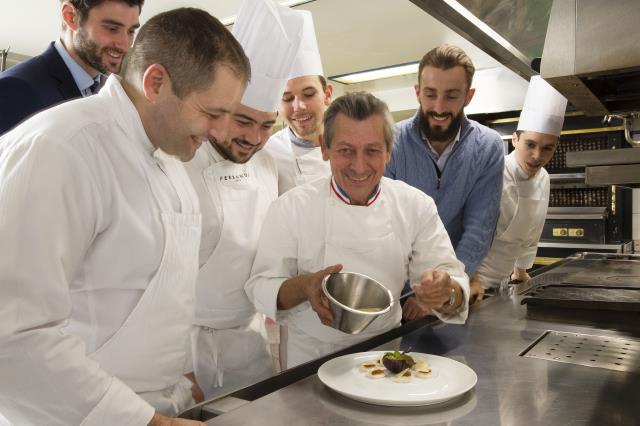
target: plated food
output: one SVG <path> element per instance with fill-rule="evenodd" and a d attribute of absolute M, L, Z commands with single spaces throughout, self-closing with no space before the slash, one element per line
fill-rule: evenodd
<path fill-rule="evenodd" d="M 432 371 L 426 358 L 420 357 L 415 358 L 404 352 L 393 351 L 395 352 L 386 352 L 383 356 L 374 361 L 366 361 L 360 364 L 358 368 L 360 372 L 364 373 L 369 379 L 382 379 L 387 378 L 398 383 L 407 383 L 411 382 L 412 378 L 425 379 L 431 377 Z"/>
<path fill-rule="evenodd" d="M 318 379 L 332 390 L 349 398 L 368 403 L 389 406 L 420 406 L 440 403 L 459 396 L 473 388 L 478 380 L 475 372 L 465 364 L 446 357 L 415 352 L 409 353 L 416 364 L 410 369 L 411 377 L 408 382 L 398 383 L 391 378 L 396 376 L 381 363 L 386 351 L 371 351 L 344 355 L 329 360 L 318 369 Z M 368 373 L 374 368 L 382 370 L 384 375 Z M 400 382 L 406 379 L 399 377 Z"/>

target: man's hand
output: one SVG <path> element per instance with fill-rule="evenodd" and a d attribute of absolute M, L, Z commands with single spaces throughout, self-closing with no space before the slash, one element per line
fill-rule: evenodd
<path fill-rule="evenodd" d="M 205 424 L 201 422 L 192 420 L 176 418 L 171 418 L 155 413 L 152 419 L 148 424 L 148 426 L 205 426 Z"/>
<path fill-rule="evenodd" d="M 302 284 L 302 288 L 306 298 L 310 303 L 313 309 L 317 314 L 322 324 L 329 326 L 332 324 L 333 318 L 333 314 L 330 309 L 329 301 L 322 290 L 322 280 L 328 275 L 338 272 L 342 269 L 342 265 L 333 265 L 317 272 L 311 274 L 307 274 Z"/>
<path fill-rule="evenodd" d="M 483 300 L 484 296 L 484 289 L 481 284 L 479 277 L 478 278 L 477 274 L 471 278 L 470 283 L 470 294 L 469 305 L 474 305 L 472 304 L 478 303 Z"/>
<path fill-rule="evenodd" d="M 522 269 L 515 267 L 514 266 L 513 274 L 512 272 L 511 279 L 512 281 L 517 280 L 523 282 L 525 282 L 531 279 L 531 278 L 527 272 L 526 269 Z"/>
<path fill-rule="evenodd" d="M 463 302 L 463 297 L 462 290 L 459 284 L 449 276 L 446 272 L 434 270 L 427 270 L 421 275 L 420 285 L 414 287 L 418 302 L 425 308 L 437 310 L 444 313 L 450 313 L 455 311 Z M 456 303 L 452 306 L 448 305 L 452 292 L 452 288 L 455 292 L 456 298 Z"/>
<path fill-rule="evenodd" d="M 408 321 L 410 321 L 424 317 L 432 314 L 432 310 L 424 307 L 419 303 L 416 297 L 411 296 L 407 298 L 402 308 L 403 314 L 403 318 Z"/>
<path fill-rule="evenodd" d="M 191 390 L 192 396 L 196 403 L 201 403 L 204 399 L 204 395 L 202 390 L 196 380 L 195 375 L 193 372 L 191 372 L 183 375 L 193 383 Z"/>
<path fill-rule="evenodd" d="M 302 275 L 286 280 L 280 288 L 277 298 L 278 309 L 289 309 L 305 301 L 309 301 L 313 310 L 316 312 L 321 322 L 326 325 L 330 326 L 333 319 L 333 315 L 330 309 L 328 300 L 322 290 L 322 280 L 328 275 L 339 272 L 342 268 L 342 265 L 336 264 L 316 272 Z"/>

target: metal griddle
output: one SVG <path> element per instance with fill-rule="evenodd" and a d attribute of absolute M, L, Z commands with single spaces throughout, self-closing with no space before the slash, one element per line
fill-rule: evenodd
<path fill-rule="evenodd" d="M 528 291 L 520 302 L 529 306 L 610 311 L 640 312 L 640 256 L 630 255 L 587 253 L 582 253 L 569 258 L 532 279 Z"/>

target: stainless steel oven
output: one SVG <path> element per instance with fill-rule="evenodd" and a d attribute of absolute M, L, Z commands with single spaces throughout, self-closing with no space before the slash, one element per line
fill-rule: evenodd
<path fill-rule="evenodd" d="M 551 179 L 551 188 L 548 213 L 541 239 L 538 253 L 540 258 L 562 258 L 576 251 L 601 251 L 623 253 L 631 251 L 632 209 L 632 189 L 613 185 L 601 186 L 587 186 L 584 182 L 584 168 L 572 168 L 567 166 L 566 157 L 567 152 L 609 150 L 622 148 L 624 144 L 623 130 L 619 128 L 600 127 L 600 128 L 577 129 L 563 132 L 560 144 L 553 158 L 547 166 Z"/>

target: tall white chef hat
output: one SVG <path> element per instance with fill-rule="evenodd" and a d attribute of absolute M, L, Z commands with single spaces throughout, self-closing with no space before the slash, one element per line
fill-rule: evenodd
<path fill-rule="evenodd" d="M 559 136 L 563 126 L 564 117 L 567 104 L 567 99 L 541 77 L 537 75 L 531 78 L 517 128 L 516 130 L 531 131 Z"/>
<path fill-rule="evenodd" d="M 232 30 L 234 36 L 242 46 L 251 64 L 251 80 L 241 101 L 243 105 L 265 112 L 272 112 L 276 111 L 290 73 L 293 62 L 299 50 L 303 35 L 303 29 L 305 25 L 305 18 L 303 13 L 275 3 L 271 0 L 244 0 L 241 6 Z"/>
<path fill-rule="evenodd" d="M 303 36 L 298 53 L 294 61 L 289 77 L 291 79 L 298 77 L 310 75 L 324 75 L 317 41 L 314 24 L 311 12 L 302 10 L 305 21 L 303 31 Z"/>

